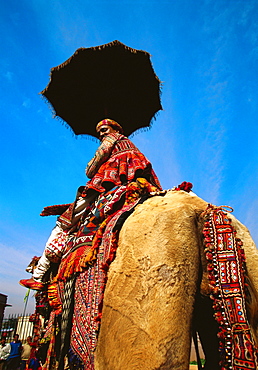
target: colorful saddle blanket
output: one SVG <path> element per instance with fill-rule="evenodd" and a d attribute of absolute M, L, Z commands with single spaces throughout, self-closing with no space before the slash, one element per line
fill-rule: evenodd
<path fill-rule="evenodd" d="M 49 288 L 49 302 L 54 311 L 55 315 L 52 314 L 46 334 L 49 338 L 57 332 L 51 327 L 57 324 L 56 316 L 61 315 L 61 342 L 67 342 L 67 336 L 69 332 L 70 346 L 69 355 L 74 367 L 72 368 L 94 370 L 94 360 L 93 356 L 97 341 L 101 318 L 104 294 L 107 278 L 107 272 L 110 264 L 114 259 L 117 247 L 119 230 L 122 224 L 121 218 L 125 219 L 133 210 L 135 206 L 143 201 L 158 189 L 150 184 L 147 180 L 141 178 L 129 184 L 117 187 L 99 196 L 96 201 L 86 209 L 76 230 L 67 234 L 65 246 L 57 275 Z M 54 358 L 56 350 L 52 344 L 49 348 L 48 358 Z M 52 365 L 48 360 L 44 368 L 49 369 Z M 61 352 L 65 352 L 61 346 Z M 55 342 L 53 337 L 51 343 Z M 66 320 L 66 325 L 62 324 Z"/>

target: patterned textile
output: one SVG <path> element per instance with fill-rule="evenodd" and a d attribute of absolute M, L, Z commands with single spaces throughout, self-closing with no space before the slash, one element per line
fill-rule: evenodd
<path fill-rule="evenodd" d="M 123 186 L 117 187 L 99 196 L 97 200 L 86 209 L 84 218 L 82 219 L 80 229 L 67 241 L 65 252 L 62 258 L 57 276 L 49 287 L 49 302 L 57 316 L 62 312 L 61 327 L 61 336 L 62 340 L 61 355 L 59 362 L 62 368 L 64 355 L 67 351 L 66 346 L 70 332 L 70 326 L 72 323 L 70 341 L 71 348 L 70 353 L 71 357 L 75 359 L 79 369 L 82 362 L 85 369 L 94 370 L 93 354 L 96 346 L 101 316 L 103 299 L 109 265 L 114 260 L 118 238 L 118 231 L 116 227 L 121 216 L 128 215 L 138 203 L 152 191 L 156 192 L 157 188 L 148 183 L 145 179 L 137 179 L 137 181 Z M 71 324 L 70 313 L 74 313 Z M 76 283 L 73 285 L 74 277 Z"/>
<path fill-rule="evenodd" d="M 68 235 L 68 231 L 63 231 L 59 233 L 58 233 L 57 237 L 48 243 L 47 244 L 45 248 L 45 254 L 49 261 L 53 262 L 54 263 L 59 263 L 61 260 L 63 252 L 64 247 L 67 240 Z"/>
<path fill-rule="evenodd" d="M 75 303 L 71 336 L 71 348 L 76 355 L 80 358 L 87 370 L 94 370 L 94 351 L 96 347 L 98 334 L 102 315 L 102 309 L 104 294 L 109 266 L 114 258 L 117 247 L 118 233 L 113 231 L 117 221 L 122 214 L 131 210 L 141 200 L 139 199 L 135 202 L 125 206 L 112 217 L 106 226 L 94 265 L 90 267 L 84 272 L 78 275 L 76 280 L 74 298 Z"/>
<path fill-rule="evenodd" d="M 62 300 L 62 309 L 61 332 L 61 345 L 58 364 L 58 369 L 63 370 L 64 366 L 64 356 L 68 353 L 71 328 L 71 318 L 73 310 L 74 304 L 74 286 L 76 278 L 76 274 L 69 279 L 65 282 L 64 286 L 64 290 Z"/>
<path fill-rule="evenodd" d="M 50 313 L 47 324 L 44 330 L 45 332 L 43 337 L 40 341 L 41 344 L 43 344 L 50 341 L 55 323 L 56 317 L 57 317 L 54 310 L 53 309 Z"/>
<path fill-rule="evenodd" d="M 95 233 L 100 244 L 103 231 L 110 216 L 116 210 L 122 207 L 125 201 L 125 195 L 128 189 L 131 191 L 132 184 L 126 186 L 116 187 L 110 191 L 100 195 L 96 201 L 87 207 L 85 214 L 78 231 L 74 234 L 69 235 L 63 252 L 63 256 L 59 268 L 58 273 L 48 288 L 49 302 L 53 309 L 55 309 L 57 314 L 61 313 L 62 299 L 62 293 L 64 290 L 64 286 L 60 286 L 62 281 L 63 283 L 75 273 L 82 272 L 96 260 L 96 255 L 98 246 L 94 240 Z M 136 186 L 135 192 L 139 190 L 139 186 Z"/>
<path fill-rule="evenodd" d="M 232 370 L 251 369 L 258 369 L 258 353 L 248 320 L 245 304 L 246 292 L 245 294 L 246 274 L 245 257 L 241 240 L 236 237 L 236 233 L 231 224 L 231 220 L 223 210 L 209 205 L 204 214 L 205 223 L 203 231 L 205 243 L 205 251 L 208 262 L 209 281 L 212 288 L 213 307 L 215 311 L 215 316 L 220 328 L 218 335 L 220 340 L 221 370 L 232 369 Z"/>
<path fill-rule="evenodd" d="M 150 162 L 128 138 L 123 135 L 116 133 L 110 133 L 104 138 L 93 159 L 89 163 L 86 170 L 86 175 L 92 179 L 86 184 L 85 191 L 89 189 L 93 189 L 99 192 L 103 192 L 106 191 L 105 186 L 105 182 L 112 183 L 116 185 L 122 185 L 123 182 L 127 183 L 135 180 L 136 177 L 144 177 L 152 184 L 160 189 L 162 188 Z"/>
<path fill-rule="evenodd" d="M 142 177 L 146 179 L 154 186 L 161 190 L 161 186 L 150 162 L 128 138 L 121 134 L 117 133 L 111 133 L 106 135 L 96 152 L 94 157 L 88 164 L 86 170 L 86 174 L 91 180 L 88 181 L 85 187 L 78 188 L 77 197 L 80 193 L 83 197 L 88 197 L 90 192 L 96 191 L 96 194 L 106 192 L 110 187 L 110 183 L 114 186 L 120 186 L 136 180 L 136 178 Z M 75 208 L 76 202 L 70 204 L 58 205 L 45 207 L 41 213 L 41 216 L 61 214 L 58 219 L 64 227 L 70 227 Z"/>
<path fill-rule="evenodd" d="M 80 186 L 77 190 L 76 198 L 74 202 L 72 203 L 61 205 L 57 205 L 49 206 L 44 208 L 40 215 L 43 216 L 56 215 L 60 215 L 58 219 L 58 220 L 65 228 L 71 226 L 71 223 L 74 212 L 76 208 L 76 205 L 78 208 L 78 202 L 77 202 L 81 196 L 83 191 L 84 191 L 85 186 Z"/>
<path fill-rule="evenodd" d="M 122 186 L 120 187 L 115 187 L 110 191 L 100 195 L 95 202 L 86 209 L 79 229 L 76 233 L 69 236 L 65 248 L 59 269 L 57 280 L 65 280 L 77 272 L 82 272 L 89 264 L 89 263 L 95 259 L 95 254 L 94 237 L 101 224 L 106 220 L 110 213 L 114 212 L 113 207 L 114 205 L 118 208 L 123 206 L 127 186 Z"/>
<path fill-rule="evenodd" d="M 56 369 L 56 355 L 55 348 L 56 344 L 57 324 L 57 317 L 53 312 L 50 317 L 46 333 L 42 342 L 49 341 L 49 345 L 47 353 L 46 360 L 43 366 L 42 365 L 42 370 L 52 370 Z"/>
<path fill-rule="evenodd" d="M 75 206 L 76 202 L 72 202 L 74 203 L 71 203 L 64 213 L 63 213 L 59 216 L 58 221 L 60 221 L 62 225 L 64 225 L 68 227 L 70 226 L 72 219 Z"/>
<path fill-rule="evenodd" d="M 100 238 L 102 237 L 102 233 L 113 214 L 124 206 L 136 201 L 142 196 L 158 189 L 157 188 L 148 183 L 145 179 L 140 179 L 127 185 L 118 186 L 109 191 L 102 194 L 85 210 L 79 230 L 75 233 L 67 236 L 67 240 L 63 251 L 63 255 L 59 269 L 57 280 L 65 280 L 73 274 L 77 272 L 82 272 L 90 263 L 96 259 L 96 253 L 98 246 L 96 239 L 101 234 Z"/>

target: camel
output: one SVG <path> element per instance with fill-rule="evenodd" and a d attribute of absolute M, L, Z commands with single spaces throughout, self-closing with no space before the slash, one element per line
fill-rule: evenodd
<path fill-rule="evenodd" d="M 219 328 L 218 321 L 214 317 L 213 301 L 210 297 L 212 292 L 203 232 L 205 228 L 205 213 L 208 203 L 191 192 L 170 190 L 149 198 L 143 203 L 137 205 L 133 212 L 126 220 L 121 228 L 115 258 L 109 267 L 105 287 L 103 305 L 99 318 L 101 322 L 100 326 L 96 324 L 96 331 L 98 331 L 96 349 L 91 352 L 88 364 L 83 368 L 92 370 L 189 370 L 189 365 L 191 338 L 193 332 L 198 332 L 206 358 L 205 370 L 222 370 L 227 369 L 220 364 L 219 343 L 218 335 Z M 245 367 L 254 369 L 258 368 L 257 351 L 258 297 L 258 252 L 247 228 L 232 215 L 224 211 L 225 217 L 229 218 L 238 238 L 242 241 L 245 255 L 250 295 L 250 301 L 243 303 L 254 311 L 249 316 L 252 333 L 252 340 L 257 367 Z M 87 296 L 84 300 L 84 281 L 90 281 L 91 271 L 95 269 L 94 265 L 75 276 L 74 306 L 71 334 L 65 329 L 62 350 L 68 350 L 68 345 L 76 342 L 81 337 L 76 354 L 80 359 L 81 346 L 87 348 L 87 340 L 83 337 L 88 320 L 83 309 L 83 315 L 78 314 L 81 305 L 87 305 Z M 74 284 L 74 280 L 70 280 L 68 284 Z M 61 361 L 58 368 L 63 368 Z M 45 370 L 51 367 L 44 365 Z M 88 350 L 83 349 L 84 355 Z M 227 368 L 238 369 L 232 366 Z M 63 286 L 58 290 L 63 291 Z"/>
<path fill-rule="evenodd" d="M 183 191 L 168 191 L 164 197 L 157 196 L 149 199 L 142 204 L 137 206 L 133 214 L 125 221 L 119 236 L 119 244 L 115 259 L 111 265 L 108 274 L 108 279 L 105 291 L 101 325 L 95 356 L 95 370 L 102 370 L 185 370 L 189 369 L 191 330 L 193 326 L 194 308 L 198 301 L 198 293 L 201 288 L 202 297 L 207 297 L 201 313 L 196 315 L 202 321 L 211 305 L 203 247 L 202 236 L 200 230 L 202 226 L 200 216 L 207 207 L 207 203 L 193 193 L 189 194 Z M 232 224 L 243 243 L 246 259 L 248 274 L 251 278 L 256 291 L 258 291 L 258 252 L 247 228 L 230 213 Z M 212 348 L 213 357 L 204 369 L 221 369 L 217 362 L 219 357 L 218 348 Z M 208 338 L 213 329 L 208 327 Z M 218 343 L 215 332 L 214 344 Z M 212 311 L 209 319 L 213 320 Z M 216 328 L 215 319 L 212 325 Z M 203 272 L 200 280 L 200 271 Z"/>

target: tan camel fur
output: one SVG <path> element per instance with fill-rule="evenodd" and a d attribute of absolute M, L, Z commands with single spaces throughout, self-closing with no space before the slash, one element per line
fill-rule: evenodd
<path fill-rule="evenodd" d="M 137 206 L 135 211 L 126 221 L 120 233 L 119 244 L 115 261 L 110 266 L 105 294 L 102 321 L 95 358 L 95 370 L 189 370 L 189 365 L 191 330 L 191 325 L 195 296 L 198 285 L 198 275 L 201 261 L 204 261 L 202 254 L 203 249 L 200 230 L 197 225 L 200 214 L 207 208 L 207 202 L 194 195 L 181 191 L 169 191 L 164 197 L 158 196 L 149 199 L 141 205 Z M 230 215 L 238 236 L 243 240 L 248 270 L 258 292 L 258 252 L 246 227 Z M 205 288 L 205 278 L 202 286 Z"/>

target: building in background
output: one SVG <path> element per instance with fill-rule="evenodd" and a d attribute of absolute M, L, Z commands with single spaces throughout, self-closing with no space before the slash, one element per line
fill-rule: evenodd
<path fill-rule="evenodd" d="M 8 304 L 7 305 L 7 300 L 8 296 L 1 293 L 0 294 L 0 329 L 2 326 L 2 324 L 4 316 L 5 307 L 10 306 L 12 305 Z"/>

